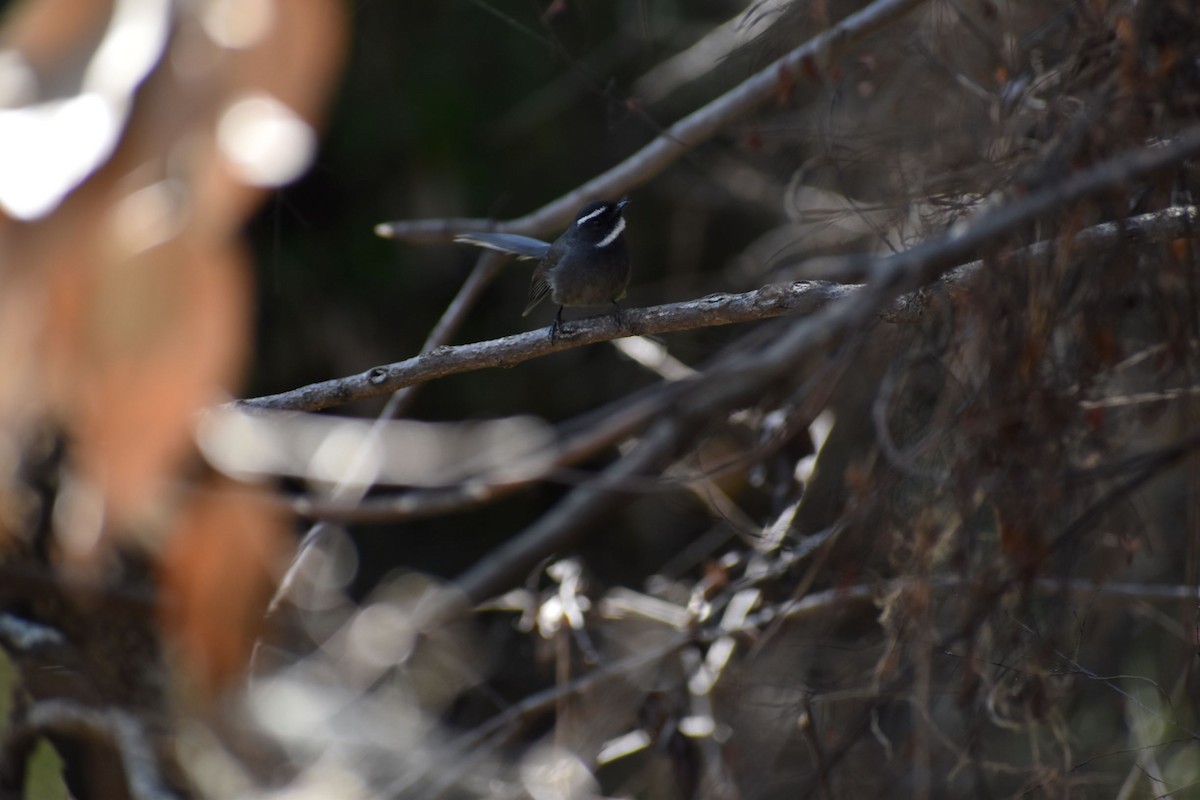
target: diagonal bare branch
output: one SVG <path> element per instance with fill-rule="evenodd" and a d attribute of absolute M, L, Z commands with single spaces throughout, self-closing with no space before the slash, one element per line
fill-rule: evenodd
<path fill-rule="evenodd" d="M 777 98 L 781 88 L 792 84 L 796 79 L 838 58 L 867 36 L 894 22 L 920 4 L 924 0 L 877 0 L 785 55 L 723 95 L 678 121 L 653 141 L 618 165 L 525 216 L 501 224 L 489 219 L 458 218 L 384 222 L 375 227 L 379 236 L 424 244 L 446 242 L 461 232 L 494 231 L 537 236 L 564 227 L 579 207 L 590 200 L 607 197 L 617 197 L 650 180 L 692 149 L 713 137 L 721 129 L 758 106 Z"/>

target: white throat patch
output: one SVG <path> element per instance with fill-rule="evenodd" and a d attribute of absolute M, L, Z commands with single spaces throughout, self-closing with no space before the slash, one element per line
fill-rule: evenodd
<path fill-rule="evenodd" d="M 622 217 L 618 217 L 617 223 L 606 237 L 594 245 L 597 248 L 603 248 L 612 244 L 621 234 L 624 230 L 626 225 L 625 221 Z"/>

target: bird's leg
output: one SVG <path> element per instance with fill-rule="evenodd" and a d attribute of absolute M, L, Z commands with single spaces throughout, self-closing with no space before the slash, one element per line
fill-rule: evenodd
<path fill-rule="evenodd" d="M 617 300 L 612 300 L 613 308 L 613 319 L 618 329 L 623 330 L 625 329 L 625 322 L 623 316 L 622 310 Z"/>
<path fill-rule="evenodd" d="M 550 340 L 553 345 L 555 341 L 562 323 L 561 314 L 562 316 L 563 307 L 561 304 L 558 309 L 551 327 L 550 334 Z"/>

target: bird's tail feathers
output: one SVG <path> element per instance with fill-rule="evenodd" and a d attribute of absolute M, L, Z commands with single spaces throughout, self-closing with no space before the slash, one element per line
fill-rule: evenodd
<path fill-rule="evenodd" d="M 522 259 L 542 259 L 550 249 L 550 244 L 535 238 L 515 234 L 495 233 L 468 233 L 456 236 L 454 241 L 514 255 Z"/>

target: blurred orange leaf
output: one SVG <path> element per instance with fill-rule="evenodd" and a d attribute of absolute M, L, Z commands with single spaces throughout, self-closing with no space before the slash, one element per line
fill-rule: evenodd
<path fill-rule="evenodd" d="M 238 232 L 266 189 L 295 178 L 315 151 L 314 125 L 337 76 L 343 45 L 341 4 L 333 0 L 251 0 L 182 4 L 159 0 L 89 3 L 78 0 L 42 0 L 19 5 L 3 35 L 11 57 L 3 74 L 24 93 L 8 98 L 10 129 L 28 137 L 27 164 L 0 173 L 0 258 L 9 267 L 0 277 L 0 356 L 12 381 L 0 388 L 0 435 L 20 440 L 23 431 L 46 423 L 66 434 L 69 473 L 99 513 L 56 515 L 60 549 L 75 562 L 97 562 L 113 538 L 162 525 L 171 497 L 167 490 L 192 457 L 195 414 L 233 389 L 250 342 L 251 284 Z M 39 96 L 41 85 L 79 86 L 75 96 Z M 75 535 L 69 521 L 82 520 L 94 528 Z"/>
<path fill-rule="evenodd" d="M 212 697 L 243 673 L 254 642 L 261 631 L 263 615 L 289 550 L 284 516 L 262 493 L 226 485 L 223 489 L 207 490 L 196 494 L 180 515 L 178 527 L 168 539 L 160 561 L 162 604 L 161 625 L 173 646 L 180 666 L 202 697 Z"/>

